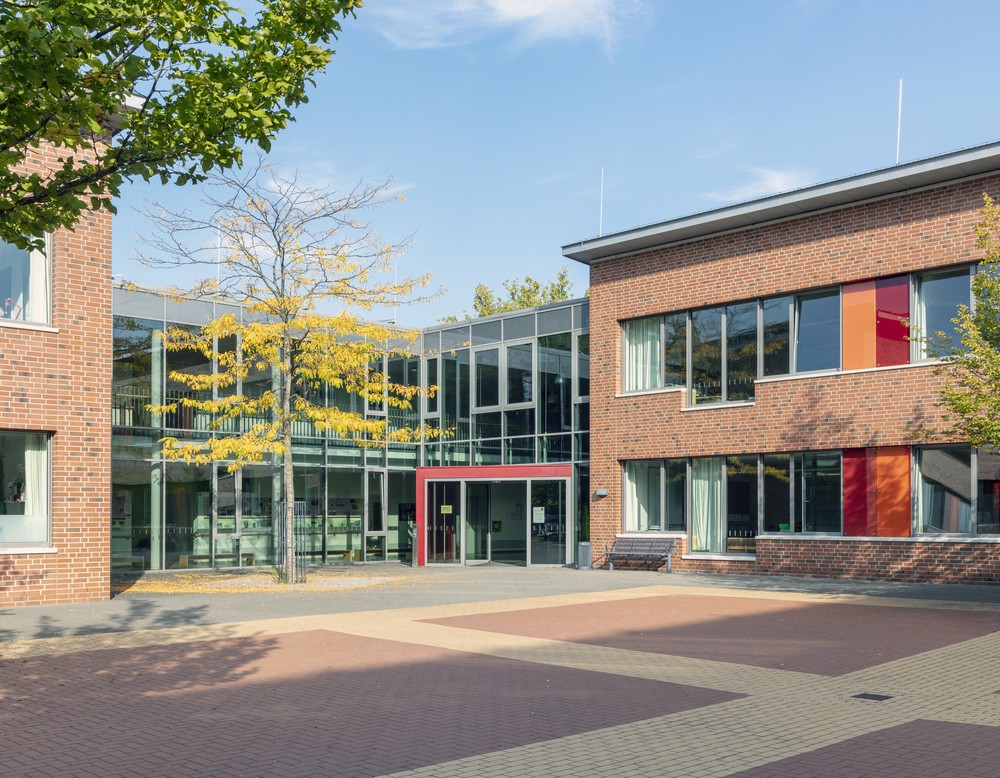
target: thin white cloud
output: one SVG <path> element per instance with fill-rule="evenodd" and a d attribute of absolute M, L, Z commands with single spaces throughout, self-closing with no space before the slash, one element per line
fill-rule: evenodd
<path fill-rule="evenodd" d="M 750 181 L 727 190 L 709 193 L 702 196 L 708 199 L 723 202 L 739 202 L 800 188 L 813 182 L 814 178 L 813 174 L 807 171 L 795 170 L 778 170 L 767 168 L 750 168 L 745 171 L 753 175 Z"/>
<path fill-rule="evenodd" d="M 411 0 L 388 0 L 370 10 L 365 9 L 375 20 L 378 31 L 397 47 L 415 49 L 465 45 L 500 31 L 512 33 L 521 43 L 528 44 L 551 39 L 585 38 L 598 40 L 610 49 L 623 26 L 641 15 L 647 0 L 440 0 L 434 4 L 416 3 Z"/>

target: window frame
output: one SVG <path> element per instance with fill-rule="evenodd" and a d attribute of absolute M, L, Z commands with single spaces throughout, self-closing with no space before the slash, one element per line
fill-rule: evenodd
<path fill-rule="evenodd" d="M 19 541 L 4 541 L 0 535 L 0 549 L 16 553 L 20 550 L 30 548 L 52 548 L 52 542 L 52 435 L 50 431 L 38 430 L 1 429 L 0 438 L 9 435 L 20 435 L 24 437 L 31 435 L 41 435 L 45 442 L 44 477 L 44 497 L 45 525 L 44 538 Z M 2 497 L 6 502 L 8 483 L 2 483 L 0 487 L 3 491 Z M 19 502 L 26 503 L 26 497 Z M 25 515 L 23 514 L 8 514 L 12 515 Z M 26 489 L 26 483 L 22 488 Z M 4 517 L 0 516 L 0 522 Z"/>
<path fill-rule="evenodd" d="M 968 298 L 965 304 L 969 309 L 974 311 L 974 299 L 972 289 L 972 280 L 979 265 L 973 264 L 931 269 L 910 274 L 910 308 L 913 321 L 911 327 L 910 364 L 940 361 L 941 357 L 928 355 L 926 337 L 924 332 L 926 317 L 924 307 L 923 285 L 926 279 L 953 275 L 958 278 L 964 268 L 968 277 Z"/>
<path fill-rule="evenodd" d="M 42 291 L 44 296 L 43 309 L 43 317 L 39 319 L 22 318 L 18 319 L 0 315 L 0 326 L 29 327 L 52 327 L 52 248 L 53 244 L 51 232 L 43 235 L 44 246 L 42 250 L 34 249 L 28 252 L 29 272 L 28 288 L 30 298 L 30 272 L 32 261 L 39 258 L 43 271 Z M 0 305 L 5 301 L 0 300 Z"/>

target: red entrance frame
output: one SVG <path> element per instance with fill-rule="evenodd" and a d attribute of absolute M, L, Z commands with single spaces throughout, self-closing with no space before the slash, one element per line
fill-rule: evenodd
<path fill-rule="evenodd" d="M 573 479 L 573 464 L 528 464 L 521 465 L 416 467 L 416 539 L 417 543 L 416 566 L 426 566 L 426 504 L 427 496 L 426 485 L 427 481 L 445 480 L 505 480 L 509 481 L 535 479 Z"/>

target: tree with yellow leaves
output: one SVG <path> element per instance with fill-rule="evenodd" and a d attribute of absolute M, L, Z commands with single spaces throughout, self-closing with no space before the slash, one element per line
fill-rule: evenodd
<path fill-rule="evenodd" d="M 163 335 L 166 350 L 194 350 L 219 366 L 211 374 L 172 372 L 169 377 L 192 390 L 189 395 L 149 409 L 159 415 L 186 407 L 212 416 L 211 429 L 239 431 L 189 443 L 170 436 L 161 440 L 163 457 L 199 464 L 225 460 L 231 472 L 273 455 L 283 463 L 285 582 L 297 581 L 293 528 L 294 498 L 291 433 L 296 422 L 306 422 L 367 447 L 414 441 L 437 430 L 388 426 L 384 418 L 366 418 L 362 413 L 322 402 L 324 385 L 384 407 L 408 409 L 421 387 L 396 384 L 382 371 L 383 358 L 408 354 L 418 334 L 361 319 L 357 312 L 412 302 L 429 277 L 382 280 L 379 274 L 391 269 L 401 246 L 386 245 L 363 217 L 372 209 L 391 201 L 390 184 L 359 185 L 346 195 L 308 189 L 293 179 L 279 178 L 261 164 L 251 171 L 213 175 L 206 187 L 204 215 L 162 209 L 144 214 L 154 227 L 141 260 L 148 265 L 163 267 L 196 266 L 209 276 L 188 293 L 225 297 L 243 304 L 242 320 L 228 313 L 199 328 L 170 327 Z M 243 388 L 245 379 L 263 372 L 277 376 L 270 387 Z M 215 345 L 237 342 L 235 351 Z M 321 308 L 338 308 L 335 313 L 322 313 Z"/>

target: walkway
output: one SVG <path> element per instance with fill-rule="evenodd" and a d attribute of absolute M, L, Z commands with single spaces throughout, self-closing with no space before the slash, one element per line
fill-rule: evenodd
<path fill-rule="evenodd" d="M 0 716 L 2 776 L 545 776 L 997 776 L 1000 763 L 1000 592 L 994 587 L 929 587 L 694 576 L 490 568 L 428 571 L 382 566 L 328 576 L 335 586 L 297 593 L 142 594 L 137 588 L 105 604 L 0 610 Z"/>

